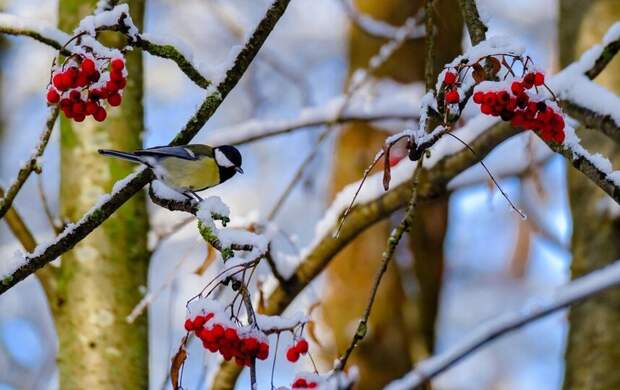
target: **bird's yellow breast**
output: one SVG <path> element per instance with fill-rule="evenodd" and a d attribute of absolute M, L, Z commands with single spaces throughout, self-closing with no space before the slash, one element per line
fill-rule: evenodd
<path fill-rule="evenodd" d="M 197 191 L 212 187 L 220 183 L 219 171 L 217 165 L 213 159 L 209 157 L 204 157 L 196 161 L 192 161 L 174 158 L 165 158 L 160 163 L 164 171 L 165 176 L 163 180 L 173 187 L 186 190 Z"/>

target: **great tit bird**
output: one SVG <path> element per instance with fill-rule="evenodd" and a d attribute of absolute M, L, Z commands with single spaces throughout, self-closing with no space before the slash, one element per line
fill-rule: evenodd
<path fill-rule="evenodd" d="M 140 163 L 145 165 L 152 169 L 156 177 L 167 185 L 189 198 L 193 195 L 196 199 L 201 200 L 195 191 L 201 191 L 215 186 L 229 179 L 237 173 L 244 173 L 241 167 L 242 157 L 237 148 L 227 145 L 215 147 L 199 144 L 181 146 L 160 146 L 132 152 L 125 152 L 113 150 L 97 150 L 100 154 Z"/>

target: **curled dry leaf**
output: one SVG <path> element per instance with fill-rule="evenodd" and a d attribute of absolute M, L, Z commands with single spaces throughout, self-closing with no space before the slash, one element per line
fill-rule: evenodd
<path fill-rule="evenodd" d="M 184 363 L 187 357 L 187 353 L 185 347 L 187 340 L 187 336 L 184 336 L 177 352 L 172 359 L 171 364 L 170 373 L 171 383 L 174 390 L 178 390 L 181 389 L 180 382 L 180 374 Z"/>
<path fill-rule="evenodd" d="M 501 68 L 501 64 L 499 60 L 494 57 L 490 56 L 491 57 L 487 57 L 487 64 L 489 67 L 490 72 L 492 77 L 495 77 L 500 70 Z"/>
<path fill-rule="evenodd" d="M 484 70 L 482 66 L 478 63 L 476 63 L 472 65 L 473 70 L 472 75 L 472 76 L 477 84 L 485 80 L 486 75 Z"/>

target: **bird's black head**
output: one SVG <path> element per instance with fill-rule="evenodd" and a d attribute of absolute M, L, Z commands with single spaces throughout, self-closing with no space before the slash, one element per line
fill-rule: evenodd
<path fill-rule="evenodd" d="M 236 172 L 243 173 L 241 166 L 242 164 L 242 156 L 238 149 L 233 146 L 228 145 L 225 145 L 214 148 L 214 157 L 220 172 L 220 182 L 224 182 L 233 176 Z"/>

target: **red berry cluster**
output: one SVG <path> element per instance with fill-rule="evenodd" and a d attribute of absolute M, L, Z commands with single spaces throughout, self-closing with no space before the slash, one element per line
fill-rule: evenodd
<path fill-rule="evenodd" d="M 101 122 L 105 120 L 107 116 L 106 110 L 101 103 L 106 100 L 109 105 L 114 107 L 120 105 L 122 100 L 121 92 L 126 85 L 126 78 L 125 63 L 123 58 L 116 58 L 109 60 L 99 60 L 80 54 L 75 54 L 68 58 L 61 67 L 53 71 L 50 84 L 47 90 L 47 100 L 49 104 L 59 104 L 60 109 L 64 112 L 65 116 L 81 123 L 88 115 L 92 115 L 95 120 Z"/>
<path fill-rule="evenodd" d="M 510 121 L 513 126 L 520 128 L 534 130 L 546 141 L 552 141 L 560 144 L 564 141 L 565 135 L 564 131 L 565 123 L 562 115 L 555 104 L 557 111 L 545 100 L 534 101 L 526 91 L 544 84 L 544 74 L 531 72 L 525 75 L 522 80 L 512 82 L 510 90 L 490 91 L 484 92 L 478 91 L 473 94 L 473 101 L 481 106 L 480 111 L 487 115 L 498 116 L 505 121 Z"/>
<path fill-rule="evenodd" d="M 309 381 L 303 378 L 296 378 L 293 383 L 292 385 L 292 389 L 304 389 L 315 388 L 319 385 L 315 382 Z"/>
<path fill-rule="evenodd" d="M 308 342 L 304 339 L 300 339 L 299 341 L 288 349 L 286 355 L 287 360 L 291 362 L 296 362 L 299 358 L 299 356 L 307 353 L 309 348 Z"/>
<path fill-rule="evenodd" d="M 184 326 L 188 332 L 194 331 L 196 336 L 201 339 L 204 347 L 212 352 L 219 352 L 225 360 L 229 361 L 234 357 L 236 363 L 240 366 L 251 366 L 253 357 L 262 360 L 268 359 L 269 351 L 269 345 L 266 341 L 266 337 L 257 337 L 256 332 L 245 332 L 232 326 L 227 326 L 212 320 L 216 315 L 212 312 L 208 312 L 204 315 L 198 315 L 191 319 L 186 319 Z"/>
<path fill-rule="evenodd" d="M 459 94 L 457 90 L 457 74 L 453 72 L 449 71 L 445 73 L 443 83 L 446 87 L 444 98 L 447 104 L 455 104 L 459 102 L 460 98 Z"/>

